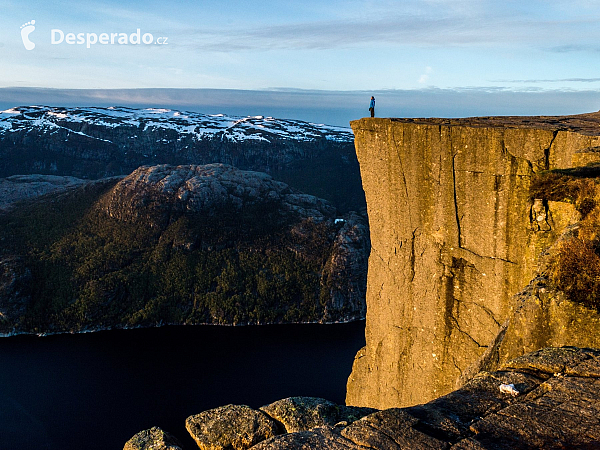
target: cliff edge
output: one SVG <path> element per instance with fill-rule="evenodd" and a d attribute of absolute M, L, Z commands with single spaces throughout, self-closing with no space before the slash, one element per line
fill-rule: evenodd
<path fill-rule="evenodd" d="M 405 408 L 392 408 L 380 411 L 336 405 L 324 399 L 297 397 L 280 400 L 256 410 L 244 405 L 229 405 L 203 412 L 187 418 L 186 427 L 200 449 L 207 450 L 276 450 L 299 449 L 324 450 L 420 450 L 445 449 L 462 450 L 597 449 L 600 445 L 599 399 L 600 387 L 600 350 L 564 347 L 545 349 L 522 356 L 500 366 L 498 371 L 480 373 L 459 389 L 426 404 Z M 182 450 L 177 440 L 159 428 L 155 427 L 137 434 L 124 445 L 124 450 Z"/>
<path fill-rule="evenodd" d="M 532 197 L 531 186 L 536 177 L 549 171 L 581 167 L 600 161 L 600 113 L 558 117 L 492 117 L 457 119 L 363 119 L 351 122 L 368 208 L 372 246 L 368 272 L 366 346 L 358 352 L 348 384 L 347 404 L 383 408 L 414 405 L 445 395 L 479 369 L 492 370 L 502 361 L 547 346 L 572 345 L 598 346 L 596 333 L 568 333 L 571 324 L 586 329 L 585 323 L 598 324 L 596 310 L 575 306 L 559 293 L 551 299 L 538 279 L 547 277 L 548 250 L 569 233 L 573 234 L 583 216 L 571 198 Z"/>

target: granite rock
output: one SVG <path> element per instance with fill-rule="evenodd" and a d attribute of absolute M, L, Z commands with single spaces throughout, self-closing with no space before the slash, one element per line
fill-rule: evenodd
<path fill-rule="evenodd" d="M 182 446 L 176 438 L 158 427 L 153 427 L 153 428 L 139 432 L 126 443 L 123 450 L 182 450 Z"/>
<path fill-rule="evenodd" d="M 333 426 L 339 423 L 350 423 L 376 410 L 369 408 L 349 407 L 337 404 L 321 398 L 305 397 L 292 397 L 283 399 L 262 407 L 260 409 L 283 425 L 287 433 L 302 431 L 306 431 L 316 427 L 327 426 Z"/>
<path fill-rule="evenodd" d="M 232 166 L 221 164 L 177 166 L 164 165 L 140 167 L 116 185 L 102 206 L 108 216 L 125 221 L 140 219 L 149 219 L 156 222 L 157 226 L 164 222 L 168 223 L 185 213 L 193 213 L 211 215 L 220 207 L 227 204 L 238 210 L 252 204 L 271 202 L 282 207 L 286 210 L 304 217 L 311 216 L 317 221 L 335 215 L 335 209 L 328 201 L 296 191 L 284 183 L 275 180 L 266 173 L 240 170 Z"/>
<path fill-rule="evenodd" d="M 277 423 L 261 411 L 255 410 L 245 405 L 228 405 L 200 413 L 186 418 L 186 428 L 201 450 L 245 450 L 264 440 L 276 435 L 280 432 Z"/>
<path fill-rule="evenodd" d="M 286 449 L 335 450 L 430 450 L 459 449 L 464 450 L 553 449 L 600 449 L 600 349 L 568 347 L 552 347 L 527 354 L 505 363 L 496 371 L 479 373 L 459 389 L 424 404 L 403 408 L 393 408 L 372 412 L 366 409 L 347 408 L 319 398 L 295 397 L 284 399 L 264 407 L 259 412 L 247 406 L 230 405 L 187 418 L 187 427 L 201 449 L 225 449 L 282 450 Z"/>
<path fill-rule="evenodd" d="M 548 302 L 536 309 L 536 299 L 533 297 L 507 331 L 502 328 L 519 307 L 514 296 L 541 274 L 542 254 L 569 229 L 573 208 L 554 199 L 531 197 L 532 182 L 547 170 L 567 170 L 600 161 L 600 113 L 564 117 L 482 117 L 464 119 L 363 119 L 351 122 L 366 196 L 372 247 L 368 269 L 366 347 L 358 352 L 348 382 L 346 404 L 382 408 L 418 405 L 450 392 L 497 341 L 498 334 L 505 331 L 507 341 L 516 345 L 498 347 L 499 362 L 547 346 L 597 346 L 593 332 L 585 334 L 590 340 L 569 333 L 569 323 L 576 324 L 579 330 L 593 330 L 598 317 L 588 321 L 592 316 L 557 299 L 554 307 Z M 545 305 L 552 306 L 548 315 Z"/>

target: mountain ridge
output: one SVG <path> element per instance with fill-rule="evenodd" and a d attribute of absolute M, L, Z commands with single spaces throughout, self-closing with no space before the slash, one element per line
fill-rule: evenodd
<path fill-rule="evenodd" d="M 177 165 L 222 163 L 232 165 L 240 169 L 264 172 L 306 193 L 327 199 L 344 211 L 363 211 L 366 206 L 360 180 L 360 171 L 353 144 L 353 135 L 350 129 L 287 119 L 258 116 L 229 116 L 221 114 L 211 115 L 156 108 L 139 109 L 120 107 L 94 108 L 67 108 L 44 106 L 27 106 L 13 108 L 0 112 L 0 177 L 34 174 L 68 176 L 84 179 L 96 179 L 129 174 L 141 166 L 165 164 Z"/>
<path fill-rule="evenodd" d="M 139 109 L 119 106 L 107 107 L 61 107 L 39 106 L 18 106 L 0 112 L 0 134 L 15 132 L 22 128 L 43 128 L 56 131 L 61 128 L 83 136 L 107 142 L 111 142 L 64 125 L 85 124 L 98 127 L 113 128 L 124 125 L 145 129 L 160 128 L 176 130 L 179 134 L 190 134 L 198 140 L 205 138 L 226 139 L 235 142 L 246 140 L 261 140 L 269 142 L 279 139 L 286 139 L 294 141 L 312 141 L 324 138 L 328 140 L 340 142 L 352 142 L 353 136 L 350 128 L 320 124 L 290 119 L 280 119 L 262 116 L 233 116 L 222 114 L 206 114 L 162 108 L 151 108 Z"/>

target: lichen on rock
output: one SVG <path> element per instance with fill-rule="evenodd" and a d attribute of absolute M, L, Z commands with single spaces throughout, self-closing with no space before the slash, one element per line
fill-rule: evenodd
<path fill-rule="evenodd" d="M 277 423 L 263 412 L 251 408 L 245 405 L 227 405 L 188 417 L 186 421 L 186 428 L 201 450 L 245 450 L 264 440 L 280 433 Z"/>
<path fill-rule="evenodd" d="M 263 450 L 304 449 L 319 450 L 334 449 L 357 450 L 367 448 L 377 450 L 473 449 L 484 450 L 545 448 L 555 450 L 569 448 L 592 449 L 600 446 L 600 424 L 597 418 L 600 413 L 600 381 L 598 377 L 600 366 L 600 350 L 567 347 L 544 349 L 521 357 L 506 364 L 497 372 L 481 372 L 461 388 L 426 404 L 403 408 L 391 408 L 368 415 L 347 426 L 323 426 L 307 431 L 277 436 L 263 442 L 253 448 Z M 507 395 L 500 390 L 501 385 L 512 385 L 519 395 Z M 552 372 L 561 369 L 561 374 Z"/>
<path fill-rule="evenodd" d="M 182 446 L 176 438 L 158 427 L 154 427 L 150 429 L 142 431 L 133 436 L 124 446 L 123 450 L 182 450 Z"/>
<path fill-rule="evenodd" d="M 304 397 L 292 397 L 283 399 L 259 408 L 274 419 L 281 423 L 287 433 L 306 431 L 316 427 L 327 426 L 334 426 L 339 423 L 350 423 L 376 410 L 369 408 L 349 407 L 342 405 L 338 405 L 322 398 Z"/>

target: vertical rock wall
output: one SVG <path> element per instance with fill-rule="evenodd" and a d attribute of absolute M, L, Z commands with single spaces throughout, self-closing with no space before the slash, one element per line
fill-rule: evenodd
<path fill-rule="evenodd" d="M 368 271 L 366 345 L 357 355 L 348 383 L 347 404 L 383 408 L 423 403 L 451 391 L 464 373 L 485 351 L 511 313 L 511 298 L 530 282 L 535 272 L 539 250 L 560 233 L 547 206 L 529 200 L 529 187 L 532 175 L 544 169 L 569 167 L 575 162 L 597 160 L 599 139 L 594 132 L 541 121 L 539 127 L 524 118 L 512 118 L 504 123 L 497 118 L 452 120 L 362 119 L 351 123 L 368 207 L 372 247 Z"/>

